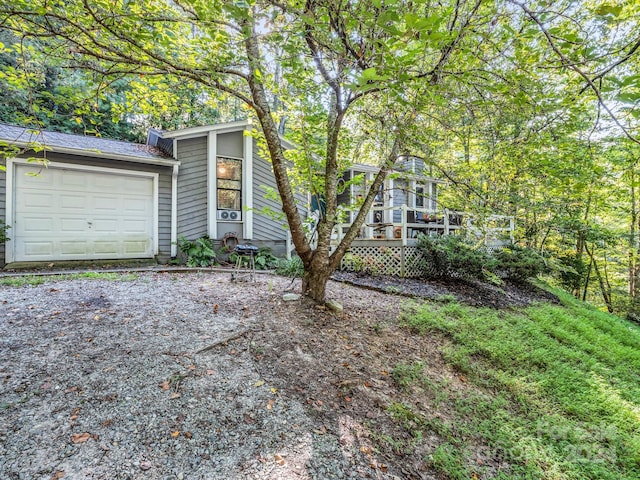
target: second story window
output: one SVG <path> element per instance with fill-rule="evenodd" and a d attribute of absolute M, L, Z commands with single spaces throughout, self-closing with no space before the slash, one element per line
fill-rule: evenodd
<path fill-rule="evenodd" d="M 235 210 L 240 211 L 242 207 L 242 199 L 241 195 L 242 189 L 242 160 L 225 157 L 217 157 L 217 206 L 218 210 Z"/>

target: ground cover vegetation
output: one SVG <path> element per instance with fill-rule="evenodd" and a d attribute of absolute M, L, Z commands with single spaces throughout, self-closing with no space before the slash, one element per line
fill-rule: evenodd
<path fill-rule="evenodd" d="M 433 454 L 432 463 L 452 478 L 471 478 L 497 461 L 510 465 L 505 472 L 493 472 L 497 478 L 637 478 L 640 473 L 640 419 L 639 412 L 640 385 L 637 374 L 640 368 L 640 327 L 598 310 L 557 290 L 562 305 L 541 304 L 514 311 L 469 307 L 453 301 L 417 304 L 408 307 L 404 315 L 404 324 L 418 335 L 443 335 L 449 340 L 443 351 L 445 360 L 459 371 L 462 382 L 474 385 L 474 391 L 454 389 L 450 384 L 435 383 L 423 374 L 423 365 L 419 362 L 398 365 L 392 374 L 400 386 L 420 393 L 413 401 L 409 397 L 392 405 L 390 409 L 394 417 L 412 431 L 416 440 L 433 428 L 447 440 Z M 436 404 L 450 409 L 447 416 L 435 416 L 420 406 L 420 395 L 432 396 Z"/>
<path fill-rule="evenodd" d="M 341 1 L 337 0 L 220 2 L 139 0 L 134 2 L 36 2 L 28 0 L 0 4 L 2 39 L 0 86 L 12 100 L 3 105 L 2 118 L 36 128 L 46 127 L 126 137 L 152 125 L 167 128 L 248 117 L 256 120 L 266 154 L 272 162 L 285 215 L 304 270 L 305 294 L 314 301 L 323 302 L 328 275 L 337 267 L 365 218 L 360 215 L 335 252 L 329 249 L 331 230 L 340 219 L 335 199 L 341 174 L 353 161 L 379 161 L 380 171 L 363 200 L 364 212 L 400 153 L 425 157 L 428 173 L 446 178 L 451 186 L 443 191 L 441 206 L 470 212 L 478 218 L 497 212 L 516 216 L 518 241 L 547 256 L 574 295 L 596 300 L 612 312 L 636 314 L 638 240 L 637 172 L 640 28 L 636 21 L 639 5 L 634 1 L 487 2 L 475 1 Z M 305 229 L 291 194 L 298 187 L 325 201 L 314 235 Z M 284 150 L 279 133 L 296 143 L 297 150 Z"/>

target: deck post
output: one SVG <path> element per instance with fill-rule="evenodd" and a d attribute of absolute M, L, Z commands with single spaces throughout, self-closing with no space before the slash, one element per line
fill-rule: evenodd
<path fill-rule="evenodd" d="M 407 246 L 408 229 L 407 224 L 407 205 L 402 203 L 401 210 L 401 233 L 402 249 Z"/>
<path fill-rule="evenodd" d="M 514 244 L 514 238 L 515 222 L 515 218 L 516 217 L 512 216 L 509 218 L 510 232 L 510 236 L 511 244 Z"/>
<path fill-rule="evenodd" d="M 444 231 L 445 235 L 449 235 L 450 234 L 449 221 L 449 210 L 445 208 L 444 211 L 444 219 L 443 217 L 444 223 Z"/>

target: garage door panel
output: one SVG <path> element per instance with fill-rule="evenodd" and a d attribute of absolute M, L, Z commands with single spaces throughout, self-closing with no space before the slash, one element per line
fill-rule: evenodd
<path fill-rule="evenodd" d="M 24 192 L 23 198 L 18 200 L 22 200 L 24 206 L 28 208 L 46 208 L 54 202 L 53 197 L 53 193 L 41 193 L 33 191 Z"/>
<path fill-rule="evenodd" d="M 58 196 L 60 208 L 70 211 L 77 211 L 81 212 L 85 211 L 88 206 L 88 200 L 85 196 L 77 195 L 61 194 Z M 52 200 L 52 204 L 56 201 Z"/>
<path fill-rule="evenodd" d="M 116 256 L 119 254 L 118 247 L 118 242 L 110 241 L 96 241 L 94 244 L 94 253 L 101 255 L 109 255 Z"/>
<path fill-rule="evenodd" d="M 102 219 L 95 219 L 92 226 L 95 232 L 104 233 L 109 233 L 113 232 L 118 231 L 119 223 L 117 220 L 109 219 L 110 220 Z"/>
<path fill-rule="evenodd" d="M 16 165 L 14 181 L 14 223 L 12 239 L 15 261 L 134 258 L 153 257 L 154 235 L 154 183 L 152 177 L 131 176 L 126 173 L 113 173 L 64 169 L 53 166 L 43 170 L 39 177 L 31 177 L 24 174 L 33 170 L 32 166 Z"/>
<path fill-rule="evenodd" d="M 97 191 L 103 192 L 122 189 L 123 182 L 127 182 L 120 177 L 110 176 L 102 176 L 96 177 L 92 180 L 94 180 L 94 185 Z"/>
<path fill-rule="evenodd" d="M 148 210 L 149 206 L 146 201 L 142 198 L 136 197 L 128 197 L 125 201 L 123 207 L 123 211 L 127 213 L 136 214 L 149 214 Z"/>
<path fill-rule="evenodd" d="M 62 187 L 82 187 L 87 186 L 88 181 L 86 172 L 67 170 L 59 170 L 60 174 L 53 177 L 53 184 L 56 185 L 56 184 Z"/>
<path fill-rule="evenodd" d="M 146 195 L 151 194 L 153 190 L 153 186 L 151 185 L 142 178 L 129 177 L 123 180 L 120 185 L 123 190 L 129 192 L 134 192 L 142 195 Z"/>
<path fill-rule="evenodd" d="M 53 246 L 53 242 L 42 242 L 30 241 L 24 243 L 24 252 L 27 256 L 32 257 L 48 257 L 52 255 L 54 250 Z"/>
<path fill-rule="evenodd" d="M 123 220 L 123 231 L 127 234 L 144 234 L 149 228 L 149 222 L 133 220 Z"/>
<path fill-rule="evenodd" d="M 82 218 L 61 218 L 59 224 L 59 229 L 52 228 L 51 231 L 52 235 L 77 233 L 78 234 L 82 234 L 86 233 L 88 227 L 88 223 L 83 216 Z"/>
<path fill-rule="evenodd" d="M 51 218 L 45 217 L 31 217 L 22 222 L 21 223 L 21 228 L 17 230 L 18 234 L 22 233 L 35 232 L 50 232 L 53 227 L 53 223 Z"/>
<path fill-rule="evenodd" d="M 87 242 L 83 241 L 63 241 L 59 242 L 60 247 L 59 250 L 63 256 L 74 255 L 84 255 L 88 254 L 88 247 Z"/>
<path fill-rule="evenodd" d="M 124 244 L 125 254 L 133 255 L 137 255 L 141 254 L 147 250 L 149 246 L 148 241 L 144 240 L 140 240 L 138 241 L 125 241 Z"/>
<path fill-rule="evenodd" d="M 35 169 L 32 167 L 24 167 L 22 176 L 24 177 L 21 182 L 22 186 L 26 189 L 30 189 L 37 190 L 42 189 L 47 190 L 51 190 L 55 189 L 55 185 L 53 183 L 53 178 L 46 178 L 41 174 L 47 169 Z"/>
<path fill-rule="evenodd" d="M 109 212 L 114 212 L 120 209 L 118 207 L 122 200 L 115 201 L 113 196 L 108 197 L 106 196 L 95 196 L 93 200 L 94 200 L 94 206 L 95 210 L 102 212 L 100 213 Z"/>

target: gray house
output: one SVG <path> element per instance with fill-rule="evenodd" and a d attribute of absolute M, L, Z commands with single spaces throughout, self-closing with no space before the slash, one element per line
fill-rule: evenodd
<path fill-rule="evenodd" d="M 177 255 L 178 237 L 193 239 L 206 235 L 221 242 L 226 238 L 272 247 L 277 254 L 284 254 L 290 247 L 285 222 L 265 213 L 269 209 L 278 213 L 282 207 L 266 193 L 276 187 L 270 163 L 259 155 L 253 136 L 246 133 L 253 128 L 248 121 L 242 121 L 166 132 L 150 132 L 147 145 L 90 137 L 49 132 L 32 132 L 20 127 L 0 125 L 0 143 L 17 146 L 21 151 L 4 159 L 5 171 L 0 171 L 0 218 L 10 227 L 6 244 L 0 247 L 0 264 L 17 262 L 152 258 L 164 263 Z M 298 194 L 300 209 L 306 212 L 308 200 L 306 194 Z M 46 159 L 46 167 L 33 158 Z"/>
<path fill-rule="evenodd" d="M 398 158 L 393 172 L 386 178 L 377 195 L 365 223 L 398 223 L 402 220 L 400 207 L 405 206 L 410 209 L 433 213 L 438 212 L 438 186 L 445 183 L 443 180 L 426 175 L 424 160 L 416 157 L 403 157 Z M 359 210 L 358 206 L 378 172 L 378 168 L 372 165 L 360 164 L 355 164 L 343 174 L 339 187 L 338 204 L 348 209 L 344 220 L 346 224 L 352 223 Z"/>

